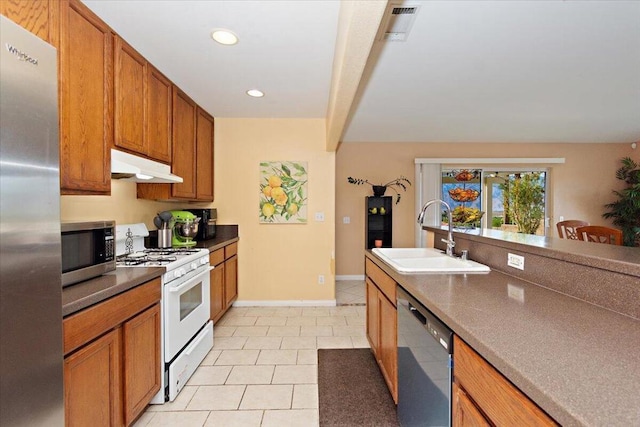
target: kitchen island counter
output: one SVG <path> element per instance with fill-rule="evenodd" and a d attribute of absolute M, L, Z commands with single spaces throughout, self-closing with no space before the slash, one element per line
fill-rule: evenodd
<path fill-rule="evenodd" d="M 157 267 L 141 268 L 117 267 L 114 271 L 104 274 L 96 278 L 65 287 L 62 292 L 62 306 L 63 318 L 90 306 L 101 302 L 116 295 L 136 287 L 160 276 L 165 272 L 165 268 Z"/>
<path fill-rule="evenodd" d="M 368 250 L 365 255 L 440 319 L 531 399 L 563 426 L 594 425 L 623 426 L 640 425 L 640 321 L 636 319 L 549 289 L 495 270 L 488 273 L 464 274 L 399 274 Z"/>

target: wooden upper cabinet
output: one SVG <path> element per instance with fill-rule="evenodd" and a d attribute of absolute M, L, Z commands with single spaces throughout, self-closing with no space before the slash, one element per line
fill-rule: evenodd
<path fill-rule="evenodd" d="M 116 147 L 162 162 L 170 164 L 172 152 L 172 86 L 171 82 L 149 63 L 120 37 L 115 35 L 114 61 L 115 65 L 114 87 L 115 91 L 115 136 L 114 143 Z"/>
<path fill-rule="evenodd" d="M 214 118 L 198 107 L 197 114 L 196 151 L 196 199 L 200 201 L 214 201 L 214 181 L 213 177 L 214 151 Z"/>
<path fill-rule="evenodd" d="M 147 61 L 119 36 L 115 36 L 114 60 L 115 64 L 115 75 L 114 79 L 115 97 L 114 123 L 115 129 L 115 136 L 114 140 L 115 146 L 143 154 L 147 153 L 145 133 L 145 117 L 146 91 Z"/>
<path fill-rule="evenodd" d="M 173 93 L 173 156 L 172 168 L 173 173 L 183 178 L 183 183 L 179 184 L 172 184 L 172 197 L 186 199 L 196 199 L 196 151 L 195 147 L 196 127 L 196 115 L 197 105 L 186 94 L 174 86 Z"/>
<path fill-rule="evenodd" d="M 110 150 L 113 144 L 113 36 L 110 28 L 78 0 L 60 0 L 59 90 L 60 94 L 60 167 L 61 190 L 63 194 L 109 194 L 111 177 Z"/>
<path fill-rule="evenodd" d="M 58 38 L 59 16 L 58 0 L 0 0 L 0 13 L 42 39 L 57 47 L 58 45 Z"/>
<path fill-rule="evenodd" d="M 145 135 L 147 139 L 146 143 L 148 156 L 156 160 L 167 163 L 171 163 L 172 157 L 172 84 L 169 80 L 150 64 L 147 64 L 147 91 L 146 114 L 146 130 Z"/>

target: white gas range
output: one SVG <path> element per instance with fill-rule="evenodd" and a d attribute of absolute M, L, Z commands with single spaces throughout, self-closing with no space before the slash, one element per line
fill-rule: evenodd
<path fill-rule="evenodd" d="M 162 276 L 162 345 L 161 390 L 150 403 L 162 404 L 168 401 L 172 402 L 213 346 L 213 324 L 210 320 L 210 276 L 209 253 L 208 249 L 182 248 L 150 249 L 144 248 L 144 238 L 149 235 L 145 223 L 116 225 L 116 267 L 162 267 L 167 270 Z"/>

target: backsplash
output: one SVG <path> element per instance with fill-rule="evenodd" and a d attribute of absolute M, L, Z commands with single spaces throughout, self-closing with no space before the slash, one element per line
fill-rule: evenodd
<path fill-rule="evenodd" d="M 65 221 L 106 220 L 114 220 L 119 224 L 136 223 L 145 223 L 148 229 L 155 229 L 152 218 L 160 211 L 183 208 L 187 203 L 171 202 L 159 202 L 141 199 L 137 199 L 136 191 L 136 183 L 117 180 L 111 180 L 111 196 L 79 196 L 75 195 L 61 196 L 61 220 Z"/>

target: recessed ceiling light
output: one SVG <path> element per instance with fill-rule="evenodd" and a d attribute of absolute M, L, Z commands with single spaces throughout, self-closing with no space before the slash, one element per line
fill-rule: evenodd
<path fill-rule="evenodd" d="M 264 93 L 261 91 L 257 89 L 251 89 L 246 92 L 247 94 L 248 95 L 252 97 L 259 98 L 264 96 Z"/>
<path fill-rule="evenodd" d="M 223 29 L 219 29 L 213 31 L 211 35 L 214 40 L 219 43 L 225 45 L 235 45 L 238 41 L 238 37 L 232 32 L 228 30 Z"/>

